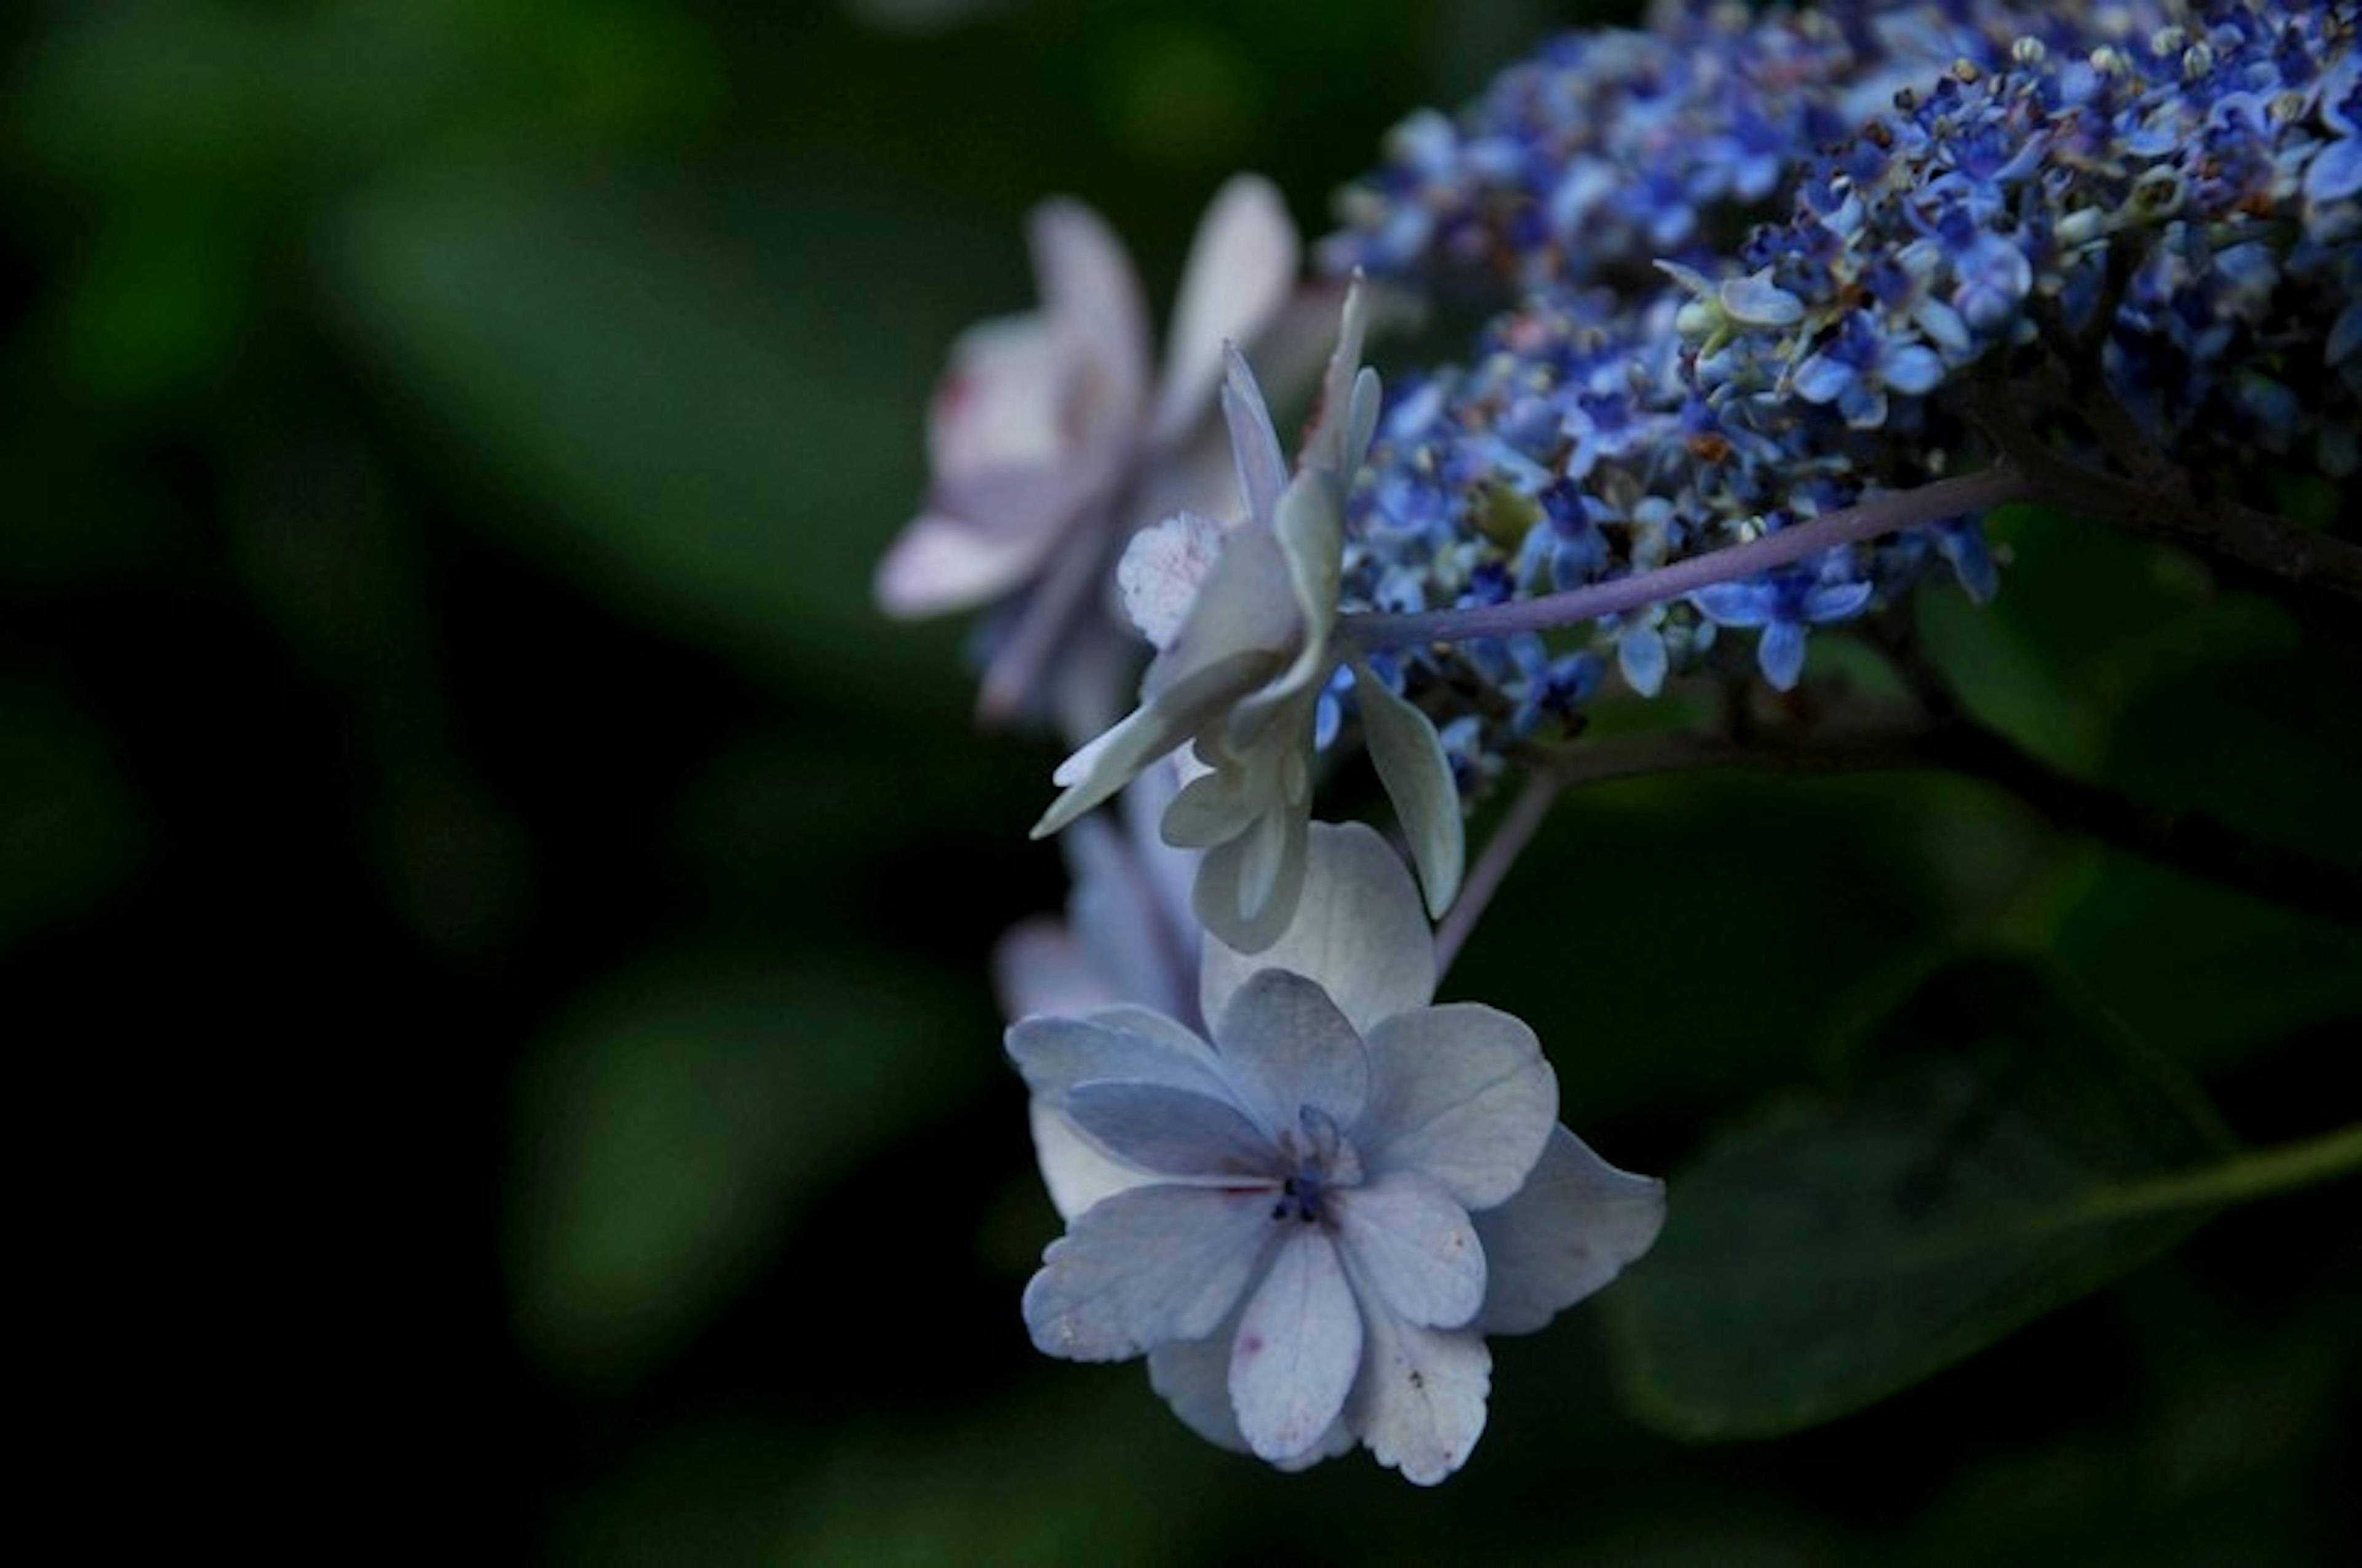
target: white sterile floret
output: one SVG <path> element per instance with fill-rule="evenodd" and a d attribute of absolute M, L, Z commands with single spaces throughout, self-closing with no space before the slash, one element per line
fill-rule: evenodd
<path fill-rule="evenodd" d="M 1209 207 L 1192 249 L 1158 378 L 1144 302 L 1130 259 L 1109 226 L 1078 202 L 1053 201 L 1034 211 L 1028 227 L 1043 303 L 1039 311 L 987 322 L 961 335 L 931 403 L 928 432 L 932 478 L 925 509 L 905 527 L 877 569 L 874 592 L 888 613 L 912 618 L 999 603 L 1012 605 L 986 667 L 981 705 L 989 717 L 1047 711 L 1083 734 L 1105 723 L 1131 669 L 1123 629 L 1101 610 L 1098 578 L 1142 517 L 1213 501 L 1224 480 L 1218 436 L 1205 413 L 1229 339 L 1272 343 L 1287 380 L 1315 362 L 1298 349 L 1297 236 L 1275 188 L 1246 175 L 1226 184 Z"/>
<path fill-rule="evenodd" d="M 1153 1386 L 1208 1439 L 1294 1470 L 1361 1445 L 1418 1484 L 1437 1483 L 1464 1463 L 1485 1424 L 1491 1365 L 1485 1333 L 1528 1331 L 1606 1283 L 1651 1244 L 1663 1217 L 1662 1184 L 1615 1170 L 1556 1122 L 1556 1081 L 1533 1033 L 1516 1019 L 1480 1004 L 1432 1005 L 1433 943 L 1408 872 L 1369 827 L 1313 825 L 1297 917 L 1259 957 L 1209 943 L 1199 981 L 1211 1042 L 1164 1015 L 1136 1007 L 1019 1021 L 1007 1045 L 1032 1091 L 1037 1124 L 1058 1129 L 1055 1198 L 1070 1224 L 1026 1289 L 1023 1315 L 1043 1352 L 1086 1362 L 1147 1356 Z M 1087 1181 L 1078 1179 L 1069 1139 L 1091 1152 Z"/>
<path fill-rule="evenodd" d="M 1243 358 L 1231 350 L 1221 397 L 1246 516 L 1216 535 L 1198 520 L 1180 516 L 1149 531 L 1126 556 L 1120 581 L 1129 611 L 1160 649 L 1143 678 L 1140 707 L 1065 760 L 1053 777 L 1065 790 L 1033 829 L 1036 837 L 1057 832 L 1112 795 L 1146 765 L 1191 742 L 1201 772 L 1179 794 L 1162 824 L 1167 843 L 1205 851 L 1192 898 L 1198 921 L 1223 942 L 1250 952 L 1267 945 L 1290 919 L 1302 883 L 1318 704 L 1347 651 L 1337 634 L 1346 490 L 1368 447 L 1379 397 L 1375 374 L 1359 364 L 1368 299 L 1358 279 L 1346 296 L 1338 345 L 1324 379 L 1320 408 L 1291 476 L 1261 392 Z M 1372 678 L 1356 682 L 1373 760 L 1402 819 L 1432 911 L 1440 912 L 1456 893 L 1464 855 L 1459 809 L 1448 762 L 1425 716 Z"/>

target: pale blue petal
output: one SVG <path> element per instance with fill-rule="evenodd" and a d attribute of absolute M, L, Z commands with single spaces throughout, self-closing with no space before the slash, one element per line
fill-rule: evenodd
<path fill-rule="evenodd" d="M 1762 625 L 1772 617 L 1772 597 L 1769 588 L 1757 582 L 1724 582 L 1707 586 L 1690 594 L 1690 601 L 1699 611 L 1717 624 L 1744 627 Z"/>
<path fill-rule="evenodd" d="M 1421 1329 L 1379 1310 L 1367 1314 L 1362 1369 L 1347 1408 L 1346 1419 L 1381 1463 L 1395 1468 L 1414 1484 L 1429 1486 L 1442 1481 L 1465 1463 L 1485 1425 L 1491 1364 L 1489 1351 L 1475 1331 Z"/>
<path fill-rule="evenodd" d="M 1768 682 L 1778 691 L 1792 690 L 1800 679 L 1805 657 L 1806 633 L 1802 624 L 1775 620 L 1763 627 L 1758 649 L 1758 665 Z"/>
<path fill-rule="evenodd" d="M 1293 919 L 1276 939 L 1252 957 L 1216 940 L 1206 944 L 1200 972 L 1199 1000 L 1202 1017 L 1218 1019 L 1252 974 L 1277 967 L 1318 983 L 1352 1026 L 1365 1035 L 1382 1020 L 1425 1005 L 1432 996 L 1436 977 L 1432 936 L 1408 869 L 1374 830 L 1363 823 L 1313 823 L 1309 825 L 1305 879 Z"/>
<path fill-rule="evenodd" d="M 1360 1037 L 1323 990 L 1310 979 L 1268 968 L 1254 975 L 1238 990 L 1215 1023 L 1215 1037 L 1231 1086 L 1242 1108 L 1257 1119 L 1273 1139 L 1298 1128 L 1303 1108 L 1313 1107 L 1344 1128 L 1360 1119 L 1372 1085 L 1369 1059 Z"/>
<path fill-rule="evenodd" d="M 1623 631 L 1617 641 L 1618 667 L 1626 681 L 1635 692 L 1645 697 L 1655 697 L 1661 690 L 1669 668 L 1668 653 L 1662 635 L 1653 626 L 1631 626 Z"/>
<path fill-rule="evenodd" d="M 1406 1320 L 1423 1327 L 1460 1328 L 1472 1322 L 1486 1298 L 1487 1264 L 1478 1235 L 1465 1209 L 1433 1180 L 1417 1172 L 1395 1171 L 1362 1185 L 1336 1192 L 1332 1199 L 1341 1243 L 1353 1260 L 1355 1282 L 1374 1294 L 1383 1306 Z"/>
<path fill-rule="evenodd" d="M 1318 1226 L 1296 1226 L 1287 1233 L 1245 1307 L 1233 1342 L 1228 1385 L 1242 1434 L 1257 1456 L 1278 1463 L 1293 1460 L 1318 1447 L 1338 1419 L 1360 1366 L 1363 1341 L 1362 1315 L 1333 1242 Z"/>
<path fill-rule="evenodd" d="M 1068 1093 L 1065 1110 L 1076 1126 L 1117 1159 L 1159 1175 L 1187 1178 L 1261 1176 L 1271 1173 L 1278 1156 L 1269 1139 L 1227 1096 L 1219 1099 L 1193 1090 L 1143 1083 L 1096 1082 L 1080 1084 Z"/>
<path fill-rule="evenodd" d="M 1239 1425 L 1228 1386 L 1237 1324 L 1236 1314 L 1207 1339 L 1163 1345 L 1151 1352 L 1147 1361 L 1152 1386 L 1195 1432 L 1221 1448 L 1242 1453 L 1250 1450 Z M 1313 1445 L 1294 1456 L 1273 1462 L 1283 1471 L 1297 1471 L 1350 1451 L 1357 1441 L 1341 1415 Z"/>
<path fill-rule="evenodd" d="M 1527 1185 L 1504 1204 L 1473 1216 L 1487 1261 L 1487 1287 L 1479 1325 L 1485 1333 L 1523 1333 L 1540 1330 L 1558 1312 L 1601 1288 L 1650 1249 L 1661 1227 L 1665 1210 L 1664 1183 L 1610 1166 L 1566 1128 L 1557 1127 Z"/>
<path fill-rule="evenodd" d="M 1043 1264 L 1027 1286 L 1021 1308 L 1034 1343 L 1043 1353 L 1079 1361 L 1123 1361 L 1170 1341 L 1203 1338 L 1232 1311 L 1256 1274 L 1275 1232 L 1267 1192 L 1153 1184 L 1120 1192 L 1091 1207 L 1044 1253 Z"/>
<path fill-rule="evenodd" d="M 1211 941 L 1247 953 L 1262 951 L 1275 942 L 1293 918 L 1299 900 L 1306 867 L 1307 818 L 1293 810 L 1275 810 L 1254 820 L 1253 829 L 1206 851 L 1192 887 L 1191 910 Z M 1268 856 L 1258 868 L 1253 864 L 1260 854 Z"/>
<path fill-rule="evenodd" d="M 1418 872 L 1429 914 L 1440 918 L 1456 896 L 1464 867 L 1464 828 L 1460 798 L 1449 761 L 1429 719 L 1406 699 L 1391 690 L 1362 664 L 1357 664 L 1355 681 L 1366 745 L 1374 768 L 1395 809 Z"/>
<path fill-rule="evenodd" d="M 1557 1114 L 1556 1080 L 1531 1030 L 1514 1017 L 1481 1004 L 1460 1003 L 1412 1011 L 1384 1021 L 1367 1036 L 1372 1088 L 1362 1120 L 1348 1131 L 1369 1172 L 1415 1171 L 1440 1183 L 1452 1198 L 1473 1211 L 1505 1201 L 1527 1178 L 1541 1154 Z"/>
<path fill-rule="evenodd" d="M 1173 1020 L 1143 1009 L 1116 1007 L 1084 1019 L 1042 1016 L 1021 1019 L 1006 1032 L 1007 1051 L 1035 1096 L 1059 1101 L 1076 1084 L 1098 1079 L 1154 1083 L 1220 1095 L 1225 1082 L 1220 1060 L 1207 1043 Z"/>

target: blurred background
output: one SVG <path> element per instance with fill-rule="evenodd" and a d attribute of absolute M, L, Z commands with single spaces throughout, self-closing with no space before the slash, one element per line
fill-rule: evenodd
<path fill-rule="evenodd" d="M 1053 1364 L 1027 1345 L 1016 1298 L 1057 1221 L 1037 1186 L 984 963 L 998 933 L 1064 896 L 1057 854 L 1023 835 L 1048 796 L 1048 744 L 973 734 L 960 626 L 891 626 L 870 608 L 870 568 L 922 491 L 924 399 L 957 328 L 1032 303 L 1021 215 L 1053 192 L 1087 199 L 1127 237 L 1162 314 L 1203 202 L 1237 168 L 1271 175 L 1309 234 L 1403 113 L 1458 101 L 1581 8 L 1530 0 L 118 0 L 19 6 L 0 103 L 0 953 L 28 1117 L 69 1176 L 59 1258 L 114 1325 L 65 1448 L 135 1488 L 226 1462 L 193 1516 L 234 1539 L 557 1564 L 1353 1562 L 2326 1562 L 2354 1540 L 2356 1238 L 2349 1185 L 2239 1214 L 1981 1355 L 1861 1414 L 1776 1442 L 1684 1443 L 1628 1415 L 1595 1309 L 1497 1349 L 1492 1429 L 1464 1475 L 1423 1494 L 1357 1457 L 1290 1479 L 1198 1443 L 1128 1369 Z M 1619 784 L 1562 808 L 1452 982 L 1534 1022 L 1561 1070 L 1564 1118 L 1621 1165 L 1672 1173 L 1765 1095 L 1816 1081 L 1863 999 L 1934 945 L 2003 931 L 2053 953 L 2259 1143 L 2353 1120 L 2319 1092 L 2351 1058 L 2362 957 L 2354 935 L 2092 850 L 1978 785 L 1883 778 Z M 2351 853 L 2355 674 L 2279 615 L 2115 540 L 2074 531 L 2018 540 L 2019 570 L 1992 616 L 1930 611 L 1987 711 L 2048 757 Z"/>

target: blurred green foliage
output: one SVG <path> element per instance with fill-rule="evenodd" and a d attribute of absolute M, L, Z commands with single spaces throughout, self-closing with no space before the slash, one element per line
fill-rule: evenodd
<path fill-rule="evenodd" d="M 868 606 L 869 565 L 921 493 L 924 396 L 957 328 L 1030 302 L 1020 218 L 1046 193 L 1082 195 L 1125 233 L 1161 300 L 1206 195 L 1235 167 L 1275 176 L 1308 229 L 1402 112 L 1459 98 L 1573 9 L 1518 0 L 745 4 L 745 0 L 122 0 L 34 6 L 11 39 L 0 116 L 0 249 L 8 286 L 0 610 L 0 956 L 36 1068 L 157 1108 L 157 1261 L 204 1248 L 206 1290 L 165 1295 L 147 1399 L 211 1410 L 280 1386 L 341 1525 L 546 1562 L 2327 1562 L 2350 1539 L 2356 1249 L 2349 1187 L 2243 1211 L 1948 1374 L 1779 1444 L 1687 1447 L 1623 1414 L 1592 1314 L 1500 1347 L 1492 1431 L 1466 1475 L 1422 1495 L 1356 1459 L 1291 1479 L 1203 1448 L 1126 1372 L 1046 1364 L 1025 1344 L 1015 1296 L 1055 1221 L 1035 1186 L 983 961 L 999 932 L 1061 897 L 1055 854 L 1023 843 L 1054 760 L 1041 745 L 972 734 L 957 627 L 889 627 Z M 1778 1133 L 1849 1201 L 1897 1129 L 1851 1052 L 1871 1037 L 1908 1082 L 1984 1002 L 1912 1032 L 1904 982 L 1971 948 L 2040 955 L 2000 986 L 2012 1049 L 2074 1054 L 2124 1032 L 2253 1144 L 2324 1132 L 2362 1008 L 2356 933 L 2092 847 L 1983 785 L 1918 776 L 1807 782 L 1711 777 L 1605 785 L 1564 802 L 1452 980 L 1536 1024 L 1561 1070 L 1565 1118 L 1621 1165 L 1674 1173 L 1672 1227 L 1617 1310 L 1713 1400 L 1784 1363 L 1780 1311 L 1830 1324 L 1805 1186 L 1748 1165 L 1746 1125 L 1767 1097 L 1820 1097 Z M 2062 767 L 2358 864 L 2355 651 L 2158 552 L 2084 529 L 2021 524 L 1998 604 L 1929 603 L 1926 632 L 1979 712 Z M 2043 1308 L 2154 1250 L 2151 1238 L 2034 1271 Z M 1835 1350 L 1840 1366 L 1885 1366 L 1877 1321 Z M 1721 1292 L 1746 1269 L 1775 1279 L 1760 1302 Z M 2070 1140 L 2105 1120 L 2037 1118 Z"/>

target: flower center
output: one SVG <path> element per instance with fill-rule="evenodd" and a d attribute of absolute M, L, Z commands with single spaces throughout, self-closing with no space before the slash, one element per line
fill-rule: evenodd
<path fill-rule="evenodd" d="M 1278 1139 L 1284 1174 L 1271 1213 L 1272 1220 L 1310 1224 L 1326 1222 L 1326 1199 L 1330 1188 L 1358 1185 L 1362 1174 L 1357 1154 L 1344 1139 L 1333 1118 L 1308 1105 L 1299 1110 L 1299 1129 L 1283 1132 Z"/>

